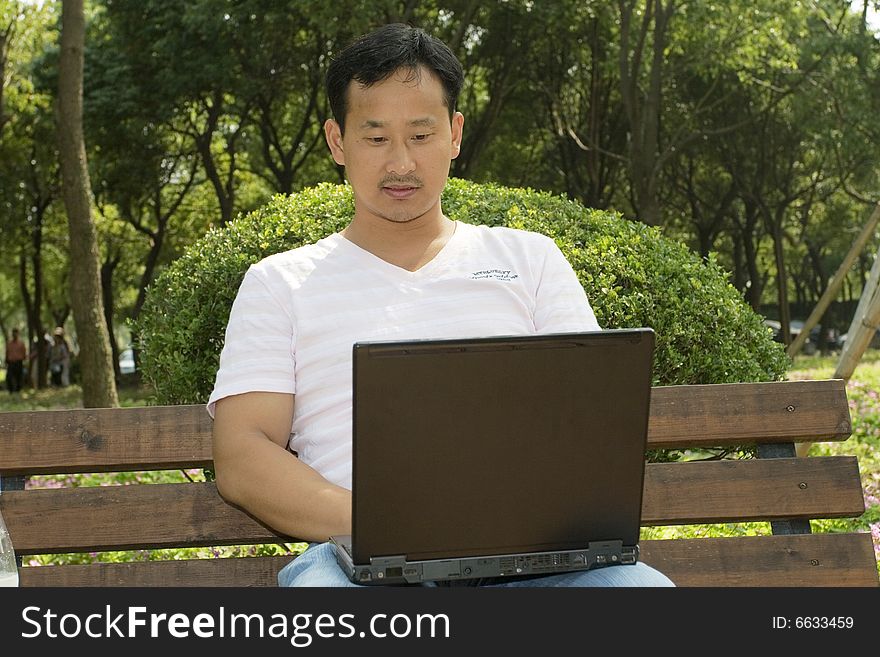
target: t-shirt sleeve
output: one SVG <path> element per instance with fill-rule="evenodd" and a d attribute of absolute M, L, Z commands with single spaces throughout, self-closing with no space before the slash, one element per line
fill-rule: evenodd
<path fill-rule="evenodd" d="M 544 262 L 537 288 L 534 318 L 537 333 L 574 332 L 578 331 L 601 330 L 587 296 L 572 267 L 561 251 L 552 239 L 544 237 L 546 246 Z"/>
<path fill-rule="evenodd" d="M 263 271 L 252 265 L 241 284 L 230 313 L 214 388 L 207 405 L 208 414 L 213 418 L 216 402 L 222 398 L 247 392 L 274 392 L 295 394 L 295 327 L 290 310 L 271 290 Z"/>

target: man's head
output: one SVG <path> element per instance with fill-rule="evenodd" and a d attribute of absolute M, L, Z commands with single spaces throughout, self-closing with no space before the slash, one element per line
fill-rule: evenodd
<path fill-rule="evenodd" d="M 408 79 L 416 79 L 425 69 L 436 76 L 443 88 L 445 104 L 451 121 L 455 111 L 458 97 L 463 83 L 463 71 L 460 63 L 450 49 L 443 42 L 420 29 L 397 23 L 383 26 L 359 38 L 342 51 L 330 64 L 326 78 L 326 90 L 333 115 L 343 135 L 345 131 L 349 100 L 349 89 L 353 82 L 366 88 L 387 79 L 399 71 L 406 71 Z"/>
<path fill-rule="evenodd" d="M 12 331 L 12 335 L 13 339 L 18 339 L 19 337 L 19 329 L 17 328 L 13 328 Z"/>
<path fill-rule="evenodd" d="M 334 61 L 328 72 L 328 87 L 336 120 L 325 121 L 325 136 L 334 160 L 344 167 L 355 198 L 355 223 L 377 219 L 399 224 L 422 219 L 424 224 L 441 218 L 440 197 L 448 178 L 451 160 L 459 155 L 464 117 L 454 108 L 462 77 L 460 65 L 445 45 L 421 31 L 404 25 L 388 25 L 360 38 Z"/>

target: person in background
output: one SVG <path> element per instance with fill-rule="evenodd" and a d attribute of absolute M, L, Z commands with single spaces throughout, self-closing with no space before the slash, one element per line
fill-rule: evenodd
<path fill-rule="evenodd" d="M 63 328 L 60 326 L 62 338 L 64 342 L 67 356 L 63 364 L 62 375 L 62 388 L 70 385 L 71 366 L 74 353 L 71 343 L 67 338 Z"/>
<path fill-rule="evenodd" d="M 6 379 L 7 387 L 10 394 L 20 392 L 22 386 L 24 363 L 27 356 L 26 344 L 20 339 L 19 328 L 13 328 L 11 341 L 7 342 L 5 356 L 7 370 Z"/>
<path fill-rule="evenodd" d="M 69 384 L 70 351 L 64 336 L 64 332 L 62 327 L 57 327 L 54 332 L 52 345 L 49 351 L 49 368 L 51 379 L 52 386 L 63 387 Z"/>

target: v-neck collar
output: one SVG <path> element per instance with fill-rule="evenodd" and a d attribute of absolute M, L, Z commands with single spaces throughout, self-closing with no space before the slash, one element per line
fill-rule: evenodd
<path fill-rule="evenodd" d="M 454 231 L 445 244 L 432 259 L 417 269 L 412 271 L 394 264 L 383 259 L 353 242 L 340 233 L 336 233 L 339 242 L 343 244 L 348 249 L 358 253 L 362 259 L 371 261 L 374 265 L 399 276 L 410 277 L 420 277 L 436 268 L 449 257 L 450 252 L 454 249 L 462 229 L 461 221 L 453 220 L 455 224 Z"/>

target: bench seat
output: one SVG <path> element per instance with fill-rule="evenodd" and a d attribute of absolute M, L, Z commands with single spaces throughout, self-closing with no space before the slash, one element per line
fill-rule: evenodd
<path fill-rule="evenodd" d="M 852 432 L 844 380 L 827 380 L 656 387 L 652 390 L 648 450 L 756 447 L 759 458 L 679 461 L 647 464 L 641 522 L 647 527 L 725 523 L 767 522 L 773 533 L 759 536 L 642 540 L 641 559 L 666 573 L 680 586 L 878 586 L 877 563 L 870 533 L 812 533 L 812 519 L 859 517 L 866 509 L 856 456 L 795 457 L 795 442 L 845 441 Z M 211 468 L 211 421 L 202 405 L 0 413 L 0 476 L 5 482 L 0 504 L 18 556 L 74 552 L 289 543 L 297 539 L 281 535 L 220 498 L 213 482 L 200 482 L 15 490 L 15 483 L 30 475 Z M 22 586 L 274 586 L 277 571 L 293 557 L 289 555 L 22 567 L 20 577 Z"/>

